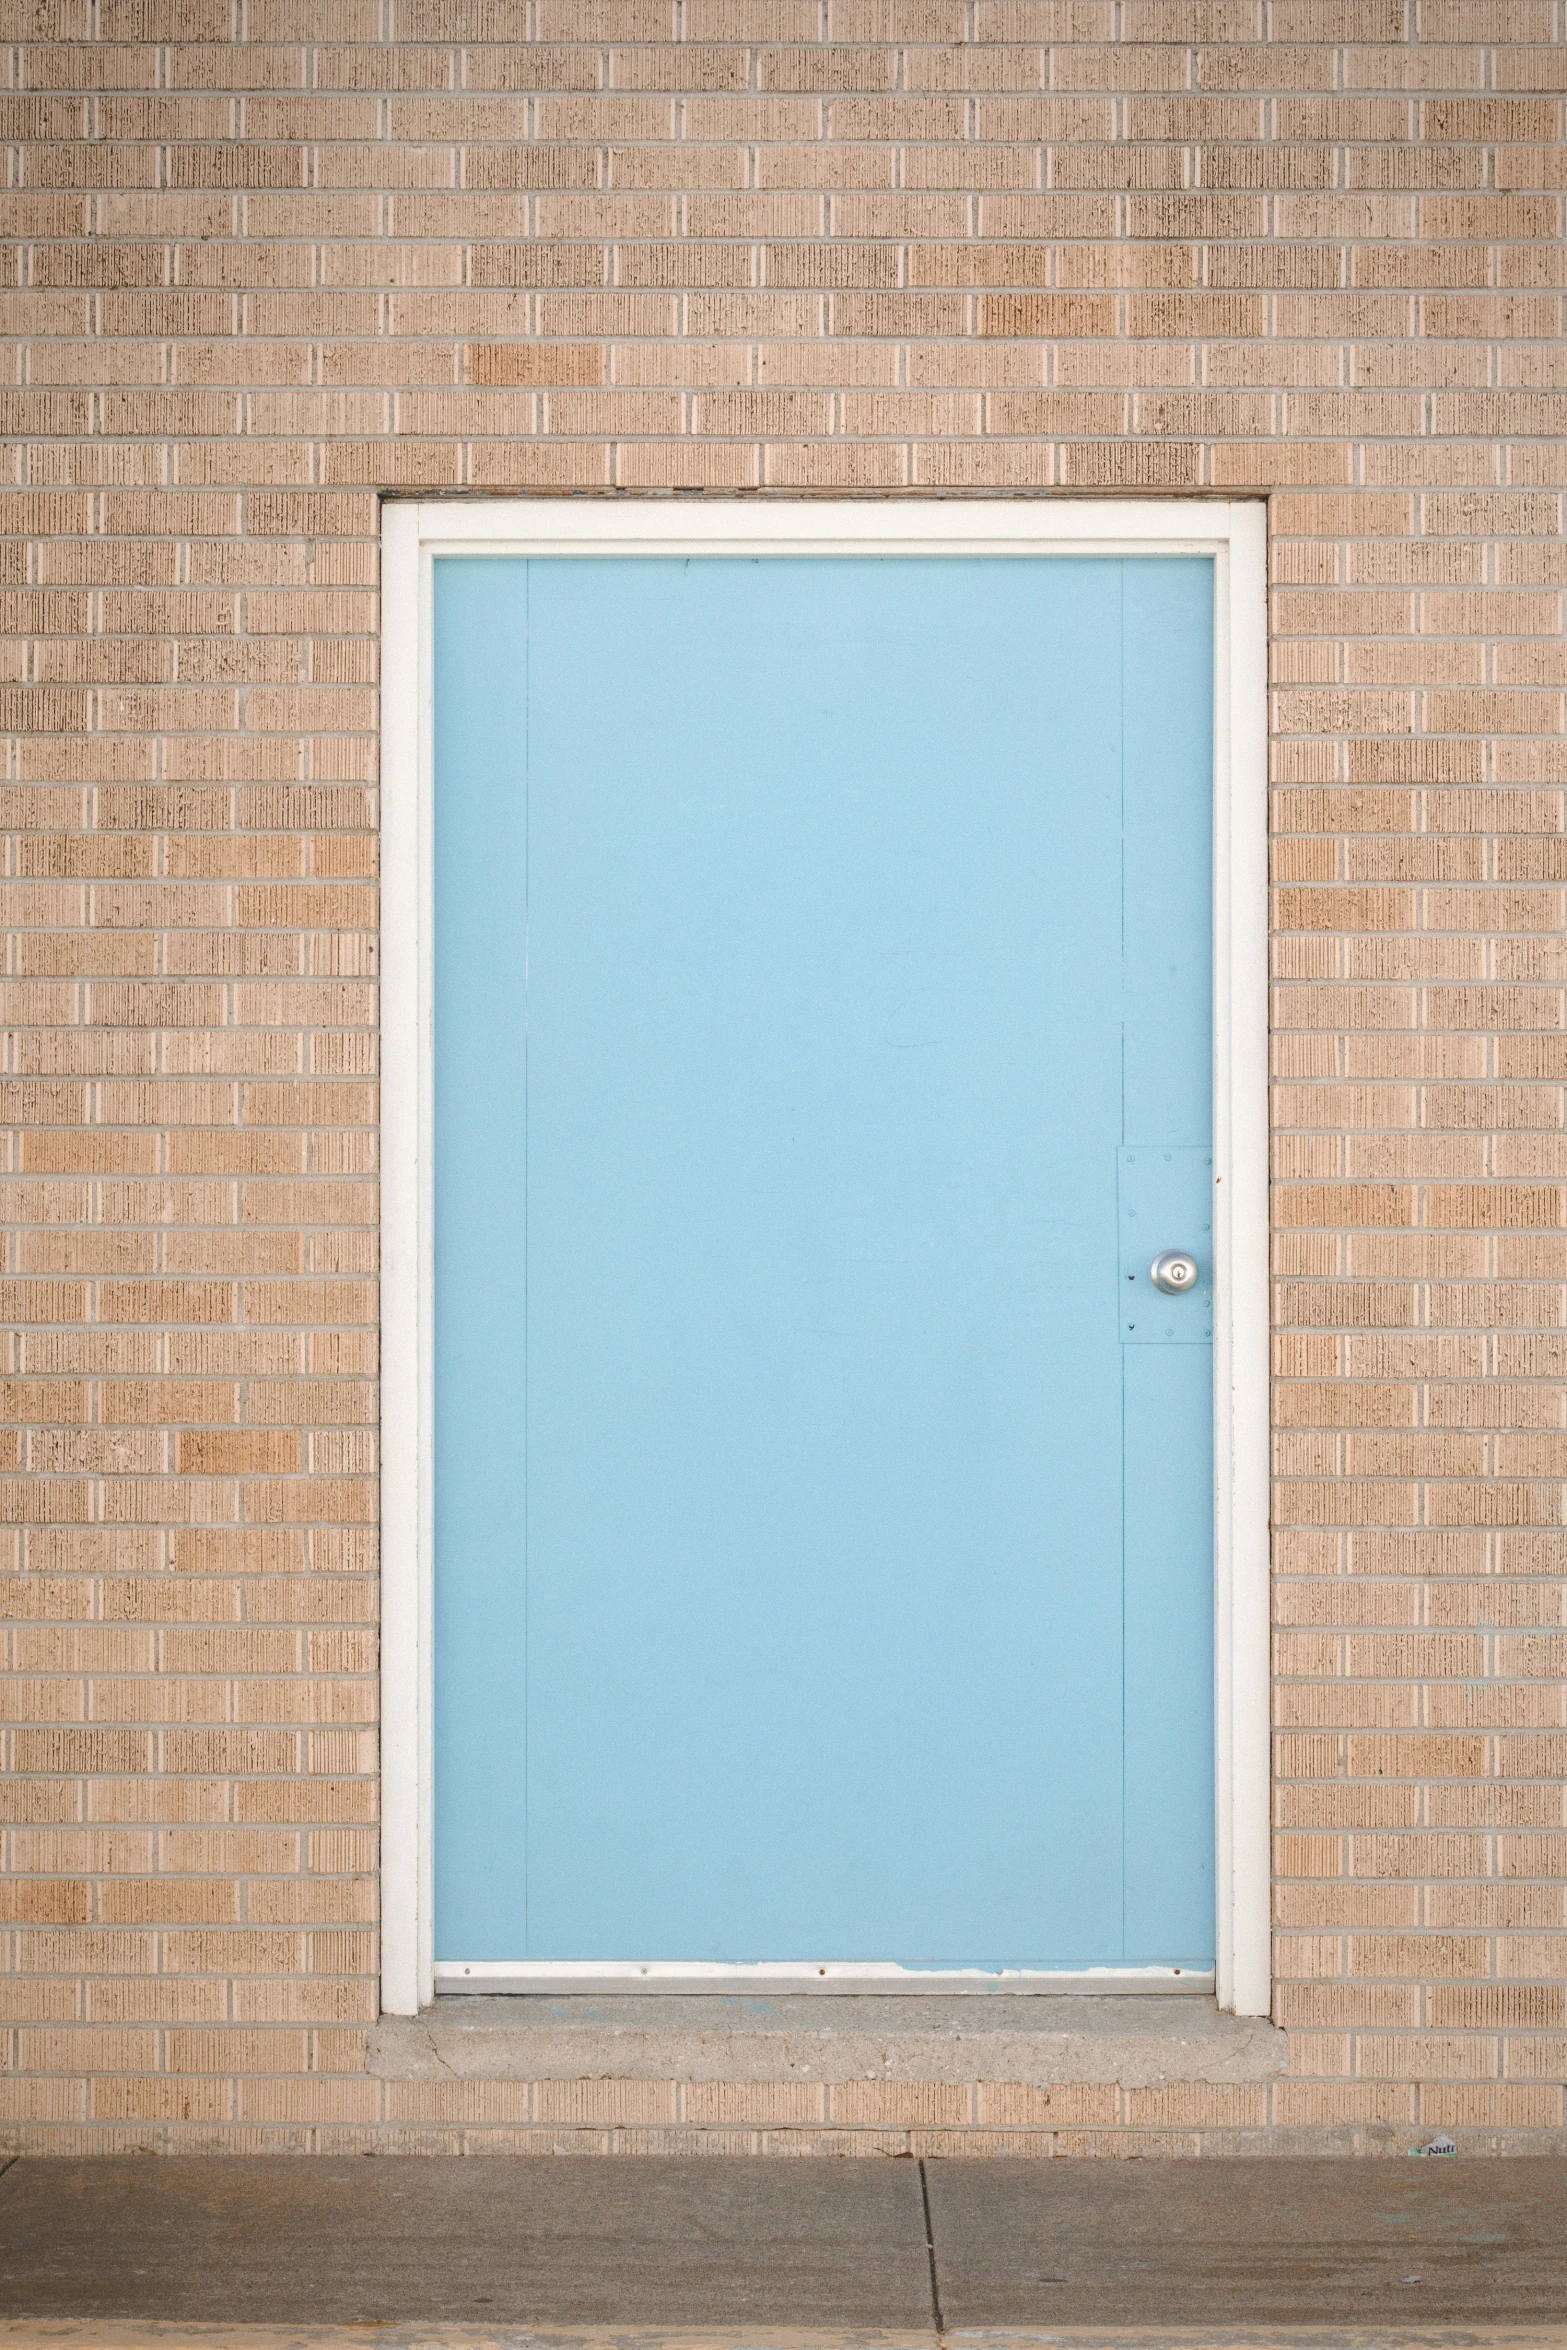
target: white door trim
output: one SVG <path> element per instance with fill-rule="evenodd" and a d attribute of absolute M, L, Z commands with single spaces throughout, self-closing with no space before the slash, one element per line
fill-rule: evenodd
<path fill-rule="evenodd" d="M 382 509 L 382 2004 L 384 2012 L 411 2015 L 433 1999 L 432 558 L 438 553 L 672 555 L 1193 553 L 1215 558 L 1215 1757 L 1216 1757 L 1217 1963 L 1212 1984 L 1220 2006 L 1242 2014 L 1268 2013 L 1271 1998 L 1267 1124 L 1266 511 L 1259 500 L 766 501 L 563 499 L 390 502 Z M 1208 1989 L 1210 1977 L 1163 1977 L 1157 1970 L 911 1980 L 903 1969 L 764 1970 L 795 1989 Z M 590 1968 L 591 1988 L 756 1988 L 757 1969 Z M 486 1969 L 485 1989 L 520 1986 L 521 1969 Z"/>

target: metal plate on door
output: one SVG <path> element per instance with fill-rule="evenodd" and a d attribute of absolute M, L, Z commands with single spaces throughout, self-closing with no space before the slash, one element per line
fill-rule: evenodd
<path fill-rule="evenodd" d="M 1119 1295 L 1121 1340 L 1126 1344 L 1211 1344 L 1213 1325 L 1213 1258 L 1212 1151 L 1205 1146 L 1155 1146 L 1122 1148 L 1118 1153 Z M 1185 1254 L 1196 1261 L 1197 1278 L 1184 1287 L 1155 1281 L 1154 1266 Z"/>

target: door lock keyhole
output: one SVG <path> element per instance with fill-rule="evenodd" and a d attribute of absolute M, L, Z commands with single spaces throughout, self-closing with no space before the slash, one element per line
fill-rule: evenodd
<path fill-rule="evenodd" d="M 1177 1250 L 1165 1250 L 1155 1258 L 1150 1269 L 1151 1280 L 1160 1291 L 1173 1295 L 1185 1293 L 1195 1286 L 1199 1277 L 1199 1268 L 1196 1259 L 1188 1252 Z"/>

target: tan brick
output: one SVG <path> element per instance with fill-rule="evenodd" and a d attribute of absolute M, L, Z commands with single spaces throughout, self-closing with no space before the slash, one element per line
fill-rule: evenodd
<path fill-rule="evenodd" d="M 1038 2086 L 979 2083 L 975 2089 L 974 2119 L 989 2128 L 1050 2128 L 1062 2126 L 1113 2126 L 1119 2119 L 1119 2092 L 1113 2084 Z"/>
<path fill-rule="evenodd" d="M 1170 2083 L 1157 2088 L 1131 2089 L 1126 2092 L 1126 2120 L 1133 2125 L 1160 2127 L 1259 2127 L 1268 2119 L 1269 2092 L 1265 2086 L 1239 2086 L 1199 2083 Z"/>
<path fill-rule="evenodd" d="M 536 2115 L 540 2122 L 626 2124 L 641 2124 L 676 2121 L 677 2086 L 673 2081 L 605 2079 L 539 2082 L 535 2085 Z"/>
<path fill-rule="evenodd" d="M 970 2090 L 956 2085 L 878 2081 L 855 2081 L 832 2084 L 829 2090 L 829 2120 L 843 2126 L 889 2126 L 960 2124 L 970 2119 Z"/>
<path fill-rule="evenodd" d="M 380 490 L 1235 491 L 1268 495 L 1273 584 L 1279 1713 L 1277 2002 L 1293 2044 L 1271 2125 L 1300 2130 L 1559 2128 L 1562 1809 L 1560 1534 L 1567 1334 L 1567 970 L 1563 926 L 1561 171 L 1551 9 L 1430 3 L 1418 43 L 1386 1 L 1277 0 L 1265 36 L 1247 4 L 980 1 L 779 3 L 762 39 L 736 2 L 645 0 L 548 1 L 528 41 L 473 0 L 409 0 L 389 34 L 366 0 L 344 0 L 325 46 L 296 0 L 252 0 L 245 44 L 207 0 L 178 18 L 107 0 L 99 27 L 69 15 L 25 48 L 29 143 L 0 220 L 31 258 L 0 304 L 21 356 L 0 415 L 18 455 L 0 499 L 8 768 L 6 1168 L 6 1518 L 28 1528 L 7 1603 L 14 1772 L 4 1787 L 18 2019 L 80 2041 L 28 2039 L 23 2060 L 78 2068 L 8 2088 L 14 2128 L 247 2147 L 1183 2153 L 1261 2126 L 1244 2092 L 1053 2090 L 982 2089 L 847 2122 L 816 2088 L 587 2084 L 590 2112 L 529 2115 L 527 2084 L 436 2084 L 450 2107 L 382 2114 L 353 2035 L 374 2015 L 373 1459 L 375 545 Z M 173 2025 L 195 2105 L 153 2068 L 141 2038 Z"/>
<path fill-rule="evenodd" d="M 527 2081 L 388 2082 L 385 2093 L 387 2119 L 394 2123 L 453 2123 L 484 2124 L 525 2122 L 533 2118 L 534 2089 Z M 378 2084 L 365 2083 L 365 2088 L 373 2092 Z"/>

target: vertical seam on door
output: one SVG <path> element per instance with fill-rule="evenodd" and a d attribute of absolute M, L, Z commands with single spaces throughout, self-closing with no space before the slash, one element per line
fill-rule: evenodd
<path fill-rule="evenodd" d="M 523 1681 L 522 1797 L 523 1843 L 523 1954 L 531 1956 L 531 1690 L 529 1586 L 531 1517 L 529 1444 L 531 1423 L 530 1302 L 530 1091 L 531 949 L 530 908 L 531 828 L 531 560 L 523 565 L 524 604 L 522 746 L 522 923 L 523 985 L 521 1054 L 523 1101 L 521 1170 L 523 1255 L 522 1280 L 522 1515 L 521 1538 Z"/>
<path fill-rule="evenodd" d="M 1120 1491 L 1120 1734 L 1119 1738 L 1120 1856 L 1120 1958 L 1124 1964 L 1126 1949 L 1127 1879 L 1127 1590 L 1126 1555 L 1127 1500 L 1126 1483 L 1127 1439 L 1127 1349 L 1120 1348 L 1121 1398 Z M 1120 1124 L 1123 1149 L 1128 1142 L 1126 1112 L 1126 1041 L 1128 1017 L 1126 908 L 1127 900 L 1127 817 L 1125 747 L 1125 717 L 1127 693 L 1125 610 L 1126 560 L 1118 563 L 1119 693 L 1117 716 L 1120 817 L 1120 895 L 1121 1009 L 1120 1032 Z M 1116 1306 L 1119 1320 L 1119 1247 L 1116 1253 Z M 1119 1162 L 1116 1187 L 1116 1215 L 1119 1223 Z"/>

